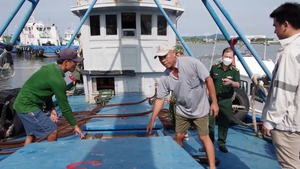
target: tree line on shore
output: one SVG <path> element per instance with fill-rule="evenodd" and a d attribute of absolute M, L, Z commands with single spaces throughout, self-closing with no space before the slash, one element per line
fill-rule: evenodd
<path fill-rule="evenodd" d="M 183 38 L 185 42 L 194 43 L 209 43 L 222 42 L 226 42 L 228 41 L 224 38 L 219 38 L 215 39 L 211 38 L 206 38 L 194 36 L 192 37 L 183 37 Z M 249 39 L 250 41 L 250 43 L 262 44 L 267 43 L 271 43 L 269 42 L 277 43 L 275 42 L 274 42 L 274 38 L 254 38 L 256 39 L 252 38 L 254 39 Z"/>

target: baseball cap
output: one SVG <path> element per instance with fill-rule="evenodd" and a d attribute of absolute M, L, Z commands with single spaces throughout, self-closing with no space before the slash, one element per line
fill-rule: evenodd
<path fill-rule="evenodd" d="M 158 56 L 163 56 L 167 54 L 170 50 L 174 50 L 173 46 L 168 43 L 164 42 L 165 43 L 161 43 L 158 47 L 156 55 L 154 57 L 155 60 Z"/>
<path fill-rule="evenodd" d="M 63 59 L 69 60 L 73 60 L 73 61 L 78 63 L 83 61 L 84 58 L 80 57 L 77 56 L 77 53 L 75 49 L 69 48 L 65 48 L 67 49 L 63 49 L 60 53 L 60 58 Z"/>

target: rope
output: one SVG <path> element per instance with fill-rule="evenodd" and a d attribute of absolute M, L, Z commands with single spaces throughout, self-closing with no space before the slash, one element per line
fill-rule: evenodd
<path fill-rule="evenodd" d="M 252 117 L 253 124 L 254 130 L 256 134 L 258 137 L 262 136 L 262 134 L 259 130 L 258 132 L 256 119 L 255 104 L 255 94 L 257 90 L 261 89 L 266 96 L 267 96 L 268 93 L 266 88 L 264 86 L 264 82 L 263 82 L 257 79 L 260 79 L 266 76 L 262 76 L 258 74 L 253 74 L 255 75 L 252 75 L 251 79 L 254 85 L 253 86 L 251 92 L 252 93 L 251 100 Z"/>
<path fill-rule="evenodd" d="M 72 113 L 75 115 L 87 115 L 85 116 L 81 116 L 76 118 L 77 123 L 80 127 L 86 123 L 88 121 L 93 118 L 101 118 L 122 117 L 143 116 L 149 114 L 153 111 L 151 110 L 150 110 L 143 112 L 128 114 L 97 114 L 101 108 L 108 107 L 119 106 L 134 105 L 142 103 L 148 100 L 149 104 L 152 104 L 154 99 L 155 99 L 157 91 L 157 86 L 155 86 L 155 94 L 151 97 L 147 97 L 141 101 L 135 102 L 124 103 L 116 104 L 98 105 L 97 107 L 91 110 L 85 111 L 77 111 Z M 0 155 L 9 154 L 11 154 L 15 152 L 18 148 L 22 147 L 25 140 L 9 141 L 11 139 L 0 139 Z M 69 124 L 63 116 L 59 116 L 59 122 L 56 123 L 58 127 L 58 138 L 66 137 L 74 134 L 74 128 L 71 126 Z M 40 142 L 47 139 L 47 135 L 46 137 L 40 138 L 36 138 L 36 142 Z M 3 148 L 14 148 L 13 150 L 3 151 Z M 161 112 L 166 113 L 166 110 L 161 110 Z M 9 142 L 4 142 L 7 141 Z"/>

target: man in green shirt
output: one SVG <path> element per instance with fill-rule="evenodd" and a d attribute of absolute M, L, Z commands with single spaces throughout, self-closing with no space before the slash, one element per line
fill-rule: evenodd
<path fill-rule="evenodd" d="M 232 101 L 231 99 L 234 93 L 234 88 L 240 88 L 240 75 L 239 71 L 236 67 L 232 65 L 232 61 L 234 57 L 234 52 L 230 47 L 223 49 L 222 56 L 222 62 L 217 64 L 213 65 L 210 71 L 210 75 L 213 79 L 214 84 L 215 86 L 218 103 L 219 109 L 219 113 L 217 117 L 218 125 L 218 138 L 217 143 L 221 152 L 227 153 L 228 151 L 226 145 L 226 141 L 228 129 L 231 121 L 232 115 Z M 210 116 L 209 125 L 209 135 L 213 143 L 214 141 L 214 134 L 215 121 L 216 119 L 212 116 Z M 200 151 L 204 151 L 204 149 L 200 147 Z"/>
<path fill-rule="evenodd" d="M 52 99 L 53 95 L 55 95 L 59 107 L 63 115 L 69 123 L 73 127 L 76 134 L 80 134 L 81 139 L 85 137 L 80 127 L 78 126 L 73 114 L 72 110 L 68 102 L 66 94 L 66 83 L 64 79 L 66 71 L 72 72 L 75 68 L 78 63 L 82 62 L 83 58 L 77 56 L 75 49 L 67 48 L 62 50 L 60 54 L 60 58 L 54 63 L 43 66 L 36 72 L 25 82 L 20 91 L 16 99 L 13 107 L 16 111 L 22 122 L 26 132 L 26 139 L 24 145 L 34 142 L 36 138 L 40 138 L 47 137 L 47 141 L 57 141 L 58 132 L 57 127 L 55 123 L 58 119 L 57 112 L 54 106 Z M 41 109 L 41 106 L 45 103 L 48 110 L 50 110 L 50 118 L 45 115 Z"/>

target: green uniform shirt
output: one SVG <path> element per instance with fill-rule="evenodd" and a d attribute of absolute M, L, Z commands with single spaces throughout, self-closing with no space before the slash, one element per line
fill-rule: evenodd
<path fill-rule="evenodd" d="M 55 108 L 52 100 L 53 95 L 55 95 L 57 102 L 62 113 L 71 126 L 76 126 L 76 121 L 73 114 L 72 110 L 67 99 L 66 92 L 66 83 L 64 79 L 64 73 L 60 67 L 56 64 L 53 63 L 43 66 L 36 72 L 25 82 L 20 91 L 14 103 L 13 107 L 17 112 L 22 113 L 29 113 L 41 109 L 42 104 L 46 102 L 47 108 Z"/>
<path fill-rule="evenodd" d="M 235 82 L 239 82 L 240 84 L 240 75 L 239 71 L 235 66 L 231 66 L 231 64 L 229 67 L 225 72 L 222 67 L 222 63 L 218 63 L 218 64 L 213 65 L 210 71 L 210 75 L 213 79 L 216 91 L 216 93 L 218 97 L 227 98 L 231 98 L 234 92 L 234 88 L 230 85 L 223 85 L 222 79 L 226 78 L 230 79 Z"/>

